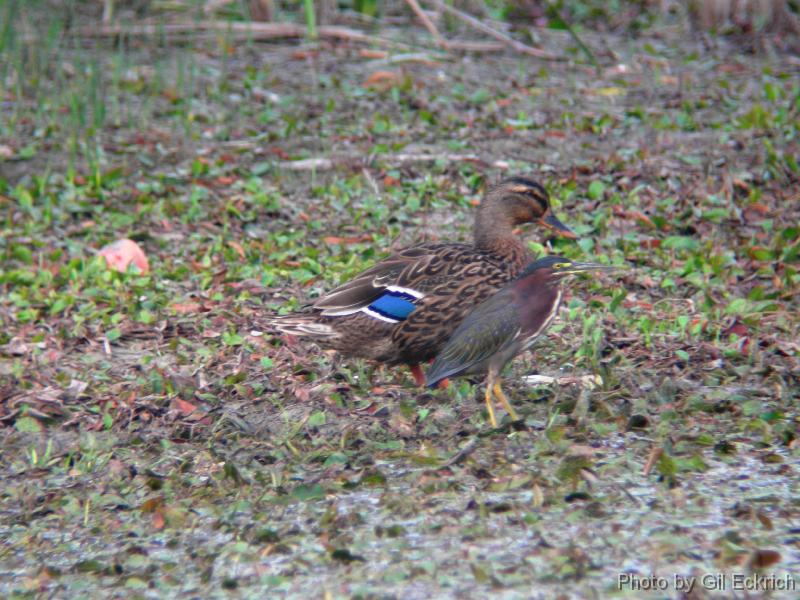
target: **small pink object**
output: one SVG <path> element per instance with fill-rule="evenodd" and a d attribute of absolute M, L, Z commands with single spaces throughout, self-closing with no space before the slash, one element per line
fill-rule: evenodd
<path fill-rule="evenodd" d="M 99 251 L 99 255 L 105 259 L 109 267 L 120 272 L 127 272 L 129 265 L 134 264 L 142 274 L 149 272 L 149 264 L 146 255 L 137 243 L 129 239 L 120 239 L 104 247 Z"/>

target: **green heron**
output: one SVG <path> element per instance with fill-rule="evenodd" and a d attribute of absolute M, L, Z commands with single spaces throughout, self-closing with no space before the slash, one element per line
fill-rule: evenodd
<path fill-rule="evenodd" d="M 530 347 L 556 316 L 562 295 L 560 282 L 567 275 L 594 270 L 613 270 L 614 267 L 590 263 L 580 263 L 558 256 L 548 256 L 532 262 L 518 278 L 472 310 L 455 330 L 427 372 L 427 387 L 434 387 L 444 378 L 487 372 L 485 400 L 490 421 L 493 427 L 498 426 L 491 401 L 493 394 L 514 420 L 519 420 L 501 387 L 500 373 L 507 363 Z"/>
<path fill-rule="evenodd" d="M 518 276 L 532 259 L 530 251 L 516 235 L 516 228 L 527 223 L 536 223 L 570 239 L 577 236 L 552 213 L 547 192 L 539 183 L 522 177 L 511 177 L 490 188 L 477 210 L 474 227 L 474 244 L 428 243 L 400 250 L 319 298 L 302 312 L 269 318 L 268 323 L 283 333 L 312 340 L 322 347 L 334 349 L 345 355 L 367 358 L 388 365 L 409 364 L 418 386 L 426 381 L 419 365 L 432 360 L 467 313 Z"/>

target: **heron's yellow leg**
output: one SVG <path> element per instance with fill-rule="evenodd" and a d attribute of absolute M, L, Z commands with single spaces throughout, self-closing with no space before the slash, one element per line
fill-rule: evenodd
<path fill-rule="evenodd" d="M 493 428 L 497 428 L 497 423 L 492 402 L 492 386 L 488 383 L 486 387 L 485 398 L 486 406 L 490 422 Z"/>
<path fill-rule="evenodd" d="M 494 394 L 508 413 L 512 420 L 516 421 L 520 419 L 509 402 L 502 389 L 500 380 L 499 379 L 495 381 L 493 388 Z"/>

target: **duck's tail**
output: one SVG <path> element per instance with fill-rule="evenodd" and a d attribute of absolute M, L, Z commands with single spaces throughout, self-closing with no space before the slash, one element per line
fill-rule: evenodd
<path fill-rule="evenodd" d="M 339 337 L 340 333 L 335 330 L 330 324 L 320 320 L 319 315 L 315 314 L 291 314 L 289 315 L 272 317 L 266 320 L 265 324 L 274 328 L 283 333 L 300 337 L 304 337 L 319 340 L 324 340 Z"/>

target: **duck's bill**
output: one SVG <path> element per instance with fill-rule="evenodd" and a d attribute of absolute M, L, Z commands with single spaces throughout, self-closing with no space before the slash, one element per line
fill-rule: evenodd
<path fill-rule="evenodd" d="M 570 239 L 576 239 L 577 235 L 568 227 L 561 222 L 553 213 L 549 213 L 539 221 L 541 225 L 556 232 L 561 236 Z"/>

